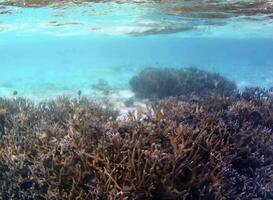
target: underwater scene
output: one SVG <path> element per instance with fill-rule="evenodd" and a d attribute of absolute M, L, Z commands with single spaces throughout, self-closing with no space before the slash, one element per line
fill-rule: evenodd
<path fill-rule="evenodd" d="M 0 0 L 0 200 L 169 200 L 262 200 L 273 199 L 273 0 L 70 0 Z"/>

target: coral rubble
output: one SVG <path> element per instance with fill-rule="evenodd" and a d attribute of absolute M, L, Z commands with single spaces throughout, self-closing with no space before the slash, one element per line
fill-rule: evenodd
<path fill-rule="evenodd" d="M 273 195 L 273 153 L 273 96 L 271 90 L 263 90 L 256 88 L 249 88 L 243 92 L 230 96 L 213 95 L 202 98 L 189 98 L 185 99 L 173 98 L 155 103 L 145 112 L 134 112 L 129 114 L 125 120 L 118 120 L 116 112 L 110 109 L 104 109 L 82 97 L 79 101 L 63 97 L 58 100 L 35 105 L 30 101 L 19 98 L 12 100 L 0 99 L 1 116 L 0 161 L 0 199 L 6 200 L 15 199 L 146 199 L 272 199 Z"/>
<path fill-rule="evenodd" d="M 172 96 L 190 96 L 195 94 L 199 96 L 206 96 L 212 94 L 228 96 L 232 95 L 236 89 L 236 85 L 235 83 L 216 73 L 209 72 L 195 68 L 185 68 L 179 69 L 163 68 L 146 68 L 137 75 L 133 77 L 130 81 L 130 85 L 132 89 L 135 93 L 137 97 L 141 98 L 156 99 L 160 99 Z"/>

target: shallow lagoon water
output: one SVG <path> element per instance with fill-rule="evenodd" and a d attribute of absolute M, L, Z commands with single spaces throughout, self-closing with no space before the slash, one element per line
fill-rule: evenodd
<path fill-rule="evenodd" d="M 131 1 L 99 1 L 86 3 L 86 0 L 0 0 L 0 199 L 136 199 L 273 199 L 272 169 L 273 163 L 273 96 L 272 89 L 265 89 L 273 86 L 273 1 L 229 0 L 199 0 L 185 1 L 181 0 Z M 181 95 L 180 98 L 171 98 L 154 102 L 158 98 L 166 98 L 172 95 Z M 168 68 L 162 69 L 142 70 L 147 67 Z M 241 92 L 237 93 L 235 84 L 227 79 L 234 80 Z M 243 89 L 250 86 L 262 87 Z M 191 66 L 203 69 L 185 68 Z M 208 72 L 218 72 L 222 76 Z"/>
<path fill-rule="evenodd" d="M 0 51 L 1 59 L 1 71 L 2 77 L 0 83 L 1 91 L 1 95 L 10 95 L 15 89 L 21 95 L 39 98 L 51 97 L 62 94 L 72 95 L 81 89 L 85 95 L 92 96 L 92 89 L 91 85 L 96 83 L 100 78 L 106 81 L 113 87 L 119 89 L 128 89 L 128 80 L 141 69 L 145 67 L 180 67 L 195 66 L 212 71 L 219 72 L 236 81 L 240 87 L 251 86 L 260 86 L 267 87 L 273 84 L 273 56 L 271 56 L 273 51 L 273 40 L 269 39 L 243 39 L 221 38 L 186 38 L 175 35 L 168 36 L 163 35 L 140 37 L 116 36 L 117 37 L 105 36 L 60 36 L 56 37 L 47 35 L 36 35 L 32 36 L 15 36 L 10 40 L 1 41 Z"/>
<path fill-rule="evenodd" d="M 85 96 L 96 97 L 97 91 L 91 86 L 102 80 L 118 91 L 124 91 L 120 95 L 124 94 L 125 98 L 132 95 L 129 90 L 128 82 L 132 76 L 145 67 L 187 67 L 192 66 L 220 73 L 235 81 L 240 88 L 251 86 L 269 87 L 273 85 L 273 23 L 270 17 L 262 14 L 251 16 L 244 14 L 222 19 L 216 18 L 186 16 L 168 11 L 175 5 L 191 5 L 187 2 L 179 3 L 117 3 L 107 2 L 109 3 L 93 3 L 77 5 L 73 4 L 35 8 L 28 8 L 12 6 L 2 6 L 0 17 L 0 51 L 1 65 L 0 96 L 11 96 L 15 90 L 19 95 L 34 99 L 47 99 L 62 95 L 75 96 L 80 89 Z"/>

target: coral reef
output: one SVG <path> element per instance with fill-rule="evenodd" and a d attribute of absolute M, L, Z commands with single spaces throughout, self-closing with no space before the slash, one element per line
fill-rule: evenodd
<path fill-rule="evenodd" d="M 271 90 L 263 90 L 256 88 L 250 88 L 241 93 L 230 96 L 215 95 L 202 98 L 173 98 L 155 103 L 145 112 L 132 112 L 123 120 L 118 120 L 116 112 L 108 108 L 104 109 L 82 97 L 79 101 L 63 97 L 56 101 L 46 102 L 35 105 L 29 100 L 18 98 L 12 100 L 0 99 L 1 117 L 1 129 L 5 130 L 0 139 L 0 199 L 6 200 L 15 199 L 155 199 L 273 199 L 273 193 L 273 155 L 273 95 Z"/>
<path fill-rule="evenodd" d="M 136 96 L 140 98 L 157 99 L 161 99 L 166 97 L 175 96 L 190 96 L 192 95 L 205 96 L 213 94 L 220 95 L 228 96 L 232 95 L 236 91 L 236 87 L 235 83 L 218 74 L 205 71 L 195 68 L 184 68 L 180 69 L 160 68 L 148 68 L 143 70 L 137 75 L 132 78 L 130 82 L 131 89 L 135 92 Z"/>

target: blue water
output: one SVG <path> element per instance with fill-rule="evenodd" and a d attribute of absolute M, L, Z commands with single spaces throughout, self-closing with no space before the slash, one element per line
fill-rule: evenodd
<path fill-rule="evenodd" d="M 59 95 L 77 95 L 77 91 L 81 90 L 85 96 L 96 96 L 96 92 L 92 85 L 101 80 L 107 81 L 112 88 L 122 91 L 129 91 L 128 82 L 132 76 L 145 67 L 184 67 L 193 66 L 220 73 L 235 81 L 241 89 L 247 86 L 257 86 L 268 87 L 273 86 L 273 23 L 271 19 L 267 19 L 262 15 L 257 16 L 253 21 L 241 16 L 227 19 L 203 19 L 187 18 L 162 12 L 165 4 L 132 4 L 98 3 L 99 4 L 68 5 L 60 7 L 27 8 L 7 6 L 0 8 L 10 13 L 0 14 L 0 68 L 1 72 L 0 91 L 0 96 L 11 96 L 15 89 L 19 95 L 35 99 L 53 98 Z"/>

